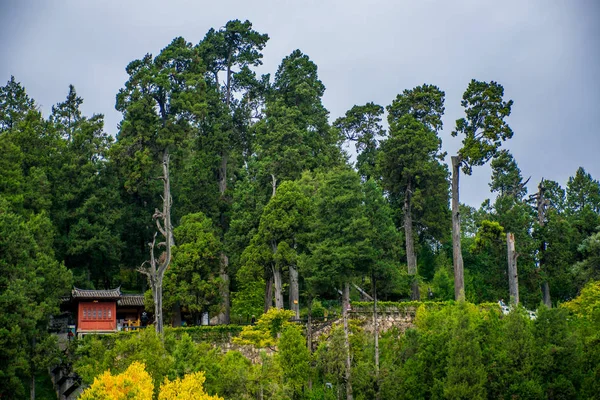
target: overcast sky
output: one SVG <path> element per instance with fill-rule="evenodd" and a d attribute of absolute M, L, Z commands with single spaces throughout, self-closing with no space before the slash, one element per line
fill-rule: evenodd
<path fill-rule="evenodd" d="M 250 20 L 258 32 L 270 34 L 261 71 L 274 73 L 282 58 L 297 48 L 309 55 L 319 68 L 319 75 L 327 89 L 323 100 L 333 120 L 354 105 L 372 101 L 386 106 L 403 90 L 425 83 L 434 84 L 446 92 L 446 111 L 442 136 L 444 149 L 451 155 L 460 147 L 460 139 L 450 137 L 456 119 L 462 117 L 461 97 L 470 79 L 494 80 L 504 85 L 506 98 L 515 100 L 509 123 L 516 134 L 506 145 L 513 153 L 525 177 L 532 176 L 530 190 L 543 178 L 556 180 L 563 185 L 580 165 L 596 178 L 600 178 L 600 0 L 512 0 L 398 1 L 313 0 L 165 1 L 86 0 L 56 1 L 0 0 L 0 84 L 4 84 L 14 74 L 47 115 L 52 105 L 65 99 L 69 84 L 73 84 L 84 101 L 83 110 L 85 114 L 101 113 L 105 115 L 107 132 L 116 135 L 120 114 L 114 110 L 115 96 L 126 80 L 125 65 L 147 53 L 156 54 L 177 35 L 197 44 L 210 27 L 219 28 L 232 19 Z M 490 168 L 477 167 L 472 177 L 461 177 L 461 201 L 476 206 L 489 196 Z"/>

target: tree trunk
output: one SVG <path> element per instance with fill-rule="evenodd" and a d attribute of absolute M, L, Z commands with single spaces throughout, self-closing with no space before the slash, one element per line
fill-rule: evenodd
<path fill-rule="evenodd" d="M 219 187 L 219 192 L 222 199 L 225 195 L 227 188 L 227 174 L 228 154 L 225 152 L 221 152 L 221 164 L 219 168 L 219 183 L 218 181 Z"/>
<path fill-rule="evenodd" d="M 459 177 L 461 160 L 459 156 L 451 156 L 452 166 L 452 231 L 453 253 L 455 297 L 457 301 L 465 301 L 464 278 L 464 271 L 461 247 L 461 230 L 460 223 L 459 200 Z"/>
<path fill-rule="evenodd" d="M 162 216 L 163 221 L 162 230 L 159 223 L 158 227 L 165 239 L 165 251 L 160 258 L 160 264 L 156 272 L 155 290 L 156 294 L 155 303 L 155 310 L 159 315 L 155 317 L 156 325 L 156 332 L 163 336 L 163 331 L 164 321 L 162 303 L 162 286 L 164 274 L 170 263 L 171 257 L 171 251 L 173 236 L 171 221 L 171 207 L 172 197 L 170 191 L 170 180 L 169 169 L 170 155 L 166 149 L 163 155 L 163 212 L 156 216 L 157 223 Z"/>
<path fill-rule="evenodd" d="M 345 377 L 345 381 L 347 400 L 353 400 L 353 393 L 351 381 L 351 366 L 350 347 L 349 340 L 348 317 L 348 311 L 350 304 L 350 296 L 349 298 L 350 286 L 348 281 L 344 285 L 342 305 L 343 309 L 342 308 L 344 331 L 344 343 L 346 354 Z"/>
<path fill-rule="evenodd" d="M 156 283 L 154 287 L 153 294 L 155 301 L 154 300 L 155 306 L 155 329 L 158 334 L 162 335 L 163 331 L 163 326 L 164 320 L 163 322 L 162 303 L 162 284 Z"/>
<path fill-rule="evenodd" d="M 225 252 L 221 252 L 220 257 L 220 264 L 219 275 L 222 281 L 222 283 L 219 289 L 221 300 L 221 313 L 218 318 L 219 322 L 223 324 L 230 324 L 230 292 L 229 263 L 229 259 Z M 221 201 L 225 201 L 225 196 L 227 189 L 227 172 L 228 156 L 227 152 L 223 151 L 221 153 L 221 163 L 218 176 L 219 182 L 219 190 Z M 225 215 L 221 213 L 221 227 L 224 236 L 226 228 Z"/>
<path fill-rule="evenodd" d="M 417 263 L 414 245 L 412 217 L 411 202 L 411 183 L 409 182 L 405 193 L 404 204 L 404 218 L 405 238 L 408 269 L 408 273 L 412 278 L 412 287 L 411 300 L 420 300 L 419 286 L 417 272 Z"/>
<path fill-rule="evenodd" d="M 374 356 L 375 366 L 375 386 L 376 400 L 380 399 L 379 386 L 379 336 L 378 315 L 377 292 L 376 281 L 374 275 L 372 275 L 372 282 L 373 304 L 373 314 L 374 336 L 374 342 L 375 352 Z"/>
<path fill-rule="evenodd" d="M 552 307 L 549 284 L 547 280 L 542 283 L 542 291 L 543 301 L 544 305 L 550 308 Z"/>
<path fill-rule="evenodd" d="M 542 228 L 545 226 L 545 222 L 546 210 L 547 202 L 544 196 L 544 180 L 542 177 L 542 180 L 538 186 L 537 200 L 538 220 L 540 228 Z M 552 307 L 549 284 L 546 276 L 541 286 L 543 302 L 548 308 Z M 544 261 L 544 257 L 546 249 L 546 244 L 542 236 L 542 240 L 540 244 L 539 255 L 539 266 L 545 274 Z"/>
<path fill-rule="evenodd" d="M 312 300 L 313 302 L 312 297 L 308 299 L 308 304 L 307 327 L 307 346 L 310 354 L 312 355 Z M 308 384 L 308 390 L 311 391 L 312 389 L 312 379 L 309 373 Z"/>
<path fill-rule="evenodd" d="M 507 233 L 507 252 L 508 264 L 509 286 L 509 291 L 510 303 L 515 305 L 519 305 L 518 275 L 517 268 L 517 254 L 515 251 L 515 239 L 513 233 Z"/>
<path fill-rule="evenodd" d="M 181 310 L 180 302 L 178 300 L 173 306 L 172 313 L 173 311 L 173 326 L 175 327 L 179 327 L 182 325 Z"/>
<path fill-rule="evenodd" d="M 272 307 L 273 303 L 273 278 L 271 275 L 266 282 L 265 293 L 265 297 L 264 312 L 266 312 Z"/>
<path fill-rule="evenodd" d="M 226 102 L 227 107 L 229 108 L 230 104 L 231 96 L 231 77 L 232 73 L 231 69 L 232 53 L 228 53 L 227 64 L 227 74 L 226 89 L 227 93 Z"/>
<path fill-rule="evenodd" d="M 276 194 L 277 182 L 277 180 L 274 174 L 271 174 L 272 180 L 272 196 L 273 198 Z"/>
<path fill-rule="evenodd" d="M 308 298 L 308 305 L 307 326 L 307 346 L 310 353 L 312 354 L 312 302 L 313 302 L 312 298 Z"/>
<path fill-rule="evenodd" d="M 221 252 L 220 257 L 220 277 L 222 281 L 221 288 L 220 292 L 222 305 L 221 314 L 219 318 L 222 324 L 230 324 L 230 299 L 228 266 L 229 264 L 229 260 L 227 256 L 224 252 Z"/>
<path fill-rule="evenodd" d="M 163 326 L 164 322 L 162 308 L 162 286 L 164 274 L 170 263 L 171 259 L 171 249 L 174 243 L 173 238 L 173 231 L 171 223 L 171 215 L 172 197 L 170 191 L 170 183 L 169 166 L 170 158 L 168 150 L 165 149 L 163 156 L 163 174 L 160 178 L 163 182 L 163 211 L 156 210 L 153 216 L 158 230 L 155 234 L 153 240 L 150 244 L 150 259 L 148 267 L 144 267 L 145 263 L 137 270 L 147 276 L 152 290 L 155 308 L 155 328 L 157 333 L 162 337 L 163 333 Z M 165 240 L 157 245 L 165 249 L 157 261 L 155 257 L 155 251 L 156 237 L 160 231 Z"/>
<path fill-rule="evenodd" d="M 36 396 L 35 392 L 36 387 L 35 376 L 35 369 L 32 365 L 30 369 L 31 376 L 30 397 L 31 400 L 35 400 L 35 396 Z M 31 347 L 32 353 L 35 352 L 35 348 L 36 342 L 35 336 L 31 338 L 32 349 Z"/>
<path fill-rule="evenodd" d="M 289 275 L 290 281 L 289 298 L 290 308 L 295 314 L 295 318 L 298 319 L 300 318 L 299 305 L 299 296 L 298 275 L 298 271 L 295 265 L 291 264 L 289 266 Z"/>
<path fill-rule="evenodd" d="M 275 307 L 279 309 L 283 309 L 284 307 L 283 295 L 282 286 L 282 276 L 280 268 L 273 263 L 272 269 L 274 285 L 275 299 Z"/>

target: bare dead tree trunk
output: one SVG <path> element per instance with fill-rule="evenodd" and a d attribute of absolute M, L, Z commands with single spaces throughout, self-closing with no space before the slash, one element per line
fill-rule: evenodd
<path fill-rule="evenodd" d="M 417 272 L 417 263 L 414 245 L 413 228 L 412 218 L 411 199 L 412 192 L 410 180 L 405 193 L 403 212 L 404 210 L 404 218 L 405 238 L 407 259 L 408 273 L 412 278 L 412 287 L 411 300 L 420 300 L 420 296 Z"/>
<path fill-rule="evenodd" d="M 290 283 L 289 296 L 290 308 L 295 314 L 295 318 L 298 319 L 300 318 L 299 305 L 299 296 L 298 275 L 298 271 L 295 265 L 293 263 L 289 265 L 289 273 Z"/>
<path fill-rule="evenodd" d="M 362 297 L 362 301 L 372 301 L 374 300 L 372 296 L 370 295 L 357 285 L 356 284 L 352 284 L 353 287 L 358 290 Z"/>
<path fill-rule="evenodd" d="M 375 374 L 376 396 L 376 400 L 379 400 L 380 396 L 379 386 L 379 334 L 378 315 L 377 292 L 376 280 L 374 274 L 372 274 L 372 277 L 373 309 L 374 340 L 375 353 L 374 357 L 375 365 Z"/>
<path fill-rule="evenodd" d="M 461 230 L 460 223 L 459 200 L 459 177 L 461 161 L 462 161 L 459 156 L 451 156 L 452 166 L 452 231 L 453 253 L 455 297 L 457 301 L 465 301 L 464 276 L 464 270 L 461 247 Z"/>
<path fill-rule="evenodd" d="M 171 259 L 171 249 L 174 243 L 173 238 L 173 231 L 171 223 L 171 213 L 172 199 L 170 189 L 169 163 L 170 159 L 169 154 L 166 149 L 163 154 L 163 163 L 162 161 L 163 174 L 159 179 L 163 181 L 163 211 L 155 210 L 153 217 L 156 223 L 158 232 L 155 233 L 153 240 L 150 244 L 150 261 L 146 262 L 137 270 L 146 275 L 152 290 L 155 308 L 155 328 L 157 333 L 162 336 L 164 320 L 162 306 L 162 287 L 164 274 L 170 263 Z M 163 247 L 165 250 L 157 261 L 155 257 L 155 252 L 156 238 L 159 232 L 164 238 L 163 242 L 158 243 L 158 247 Z"/>
<path fill-rule="evenodd" d="M 515 305 L 519 305 L 518 273 L 517 268 L 517 258 L 518 256 L 515 250 L 515 238 L 513 233 L 507 233 L 507 251 L 508 265 L 509 285 L 509 289 L 510 303 Z"/>
<path fill-rule="evenodd" d="M 344 285 L 342 305 L 343 309 L 342 308 L 344 331 L 344 344 L 346 353 L 345 378 L 346 394 L 347 400 L 353 400 L 353 393 L 351 381 L 351 365 L 350 348 L 349 339 L 348 316 L 348 312 L 350 304 L 350 285 L 347 281 Z"/>
<path fill-rule="evenodd" d="M 264 312 L 266 312 L 272 307 L 273 303 L 273 279 L 272 274 L 268 279 L 266 283 L 265 292 L 265 299 Z"/>

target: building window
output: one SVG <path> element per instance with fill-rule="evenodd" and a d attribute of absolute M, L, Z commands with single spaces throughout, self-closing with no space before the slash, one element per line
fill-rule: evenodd
<path fill-rule="evenodd" d="M 112 311 L 113 304 L 108 304 L 82 305 L 81 310 L 82 315 L 81 316 L 82 320 L 90 321 L 91 320 L 103 321 L 104 320 L 111 320 L 113 316 Z"/>

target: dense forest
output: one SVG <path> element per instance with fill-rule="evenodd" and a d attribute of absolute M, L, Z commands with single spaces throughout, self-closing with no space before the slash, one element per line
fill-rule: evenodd
<path fill-rule="evenodd" d="M 147 292 L 147 308 L 157 321 L 197 324 L 206 311 L 218 325 L 246 323 L 273 308 L 288 310 L 287 319 L 309 319 L 327 309 L 347 311 L 348 303 L 368 295 L 370 299 L 394 302 L 428 300 L 448 305 L 418 308 L 414 330 L 386 333 L 376 340 L 346 319 L 314 353 L 306 347 L 306 333 L 283 319 L 270 345 L 279 351 L 256 366 L 235 351 L 222 355 L 210 346 L 157 326 L 162 341 L 148 332 L 107 346 L 89 338 L 75 354 L 89 385 L 103 370 L 123 371 L 135 360 L 146 362 L 158 387 L 166 375 L 172 380 L 191 372 L 205 371 L 207 392 L 227 398 L 415 398 L 593 398 L 599 394 L 599 357 L 600 289 L 594 281 L 600 279 L 600 182 L 580 167 L 563 186 L 549 177 L 532 183 L 504 144 L 514 135 L 508 121 L 514 101 L 506 98 L 500 82 L 467 81 L 460 103 L 465 111 L 451 132 L 463 141 L 457 154 L 446 154 L 440 136 L 446 100 L 444 91 L 431 83 L 404 89 L 388 104 L 360 103 L 335 119 L 321 103 L 326 86 L 318 79 L 317 65 L 298 49 L 283 59 L 274 76 L 257 74 L 269 36 L 254 30 L 251 23 L 235 20 L 218 29 L 211 29 L 197 45 L 178 36 L 157 55 L 147 54 L 125 66 L 129 78 L 116 95 L 116 108 L 123 116 L 115 139 L 105 132 L 102 114 L 82 115 L 82 99 L 70 85 L 65 99 L 45 117 L 14 76 L 0 91 L 0 398 L 23 397 L 30 379 L 57 359 L 56 339 L 47 333 L 48 321 L 72 287 Z M 460 177 L 489 162 L 491 169 L 490 198 L 478 208 L 459 203 Z M 478 305 L 502 299 L 514 306 L 509 316 Z M 517 305 L 539 312 L 534 322 Z M 126 365 L 111 365 L 112 358 L 128 360 Z M 116 355 L 131 347 L 131 358 Z M 164 352 L 163 361 L 149 361 Z M 83 365 L 92 357 L 96 366 Z"/>

